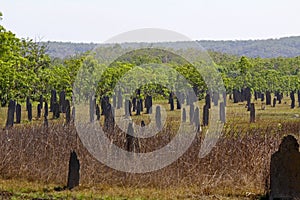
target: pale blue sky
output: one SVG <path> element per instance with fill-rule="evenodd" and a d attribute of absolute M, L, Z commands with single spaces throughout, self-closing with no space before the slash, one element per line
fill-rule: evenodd
<path fill-rule="evenodd" d="M 55 41 L 92 42 L 102 42 L 114 36 L 127 31 L 142 28 L 159 28 L 172 30 L 182 34 L 194 40 L 210 39 L 217 40 L 228 40 L 278 38 L 288 36 L 300 36 L 300 0 L 294 0 L 183 0 L 82 0 L 2 0 L 0 4 L 0 10 L 4 16 L 1 22 L 7 29 L 16 33 L 18 37 L 41 38 L 46 41 L 50 40 Z"/>

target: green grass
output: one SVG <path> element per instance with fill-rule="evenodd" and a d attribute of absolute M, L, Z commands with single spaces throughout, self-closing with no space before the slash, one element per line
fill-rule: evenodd
<path fill-rule="evenodd" d="M 285 121 L 295 121 L 299 120 L 300 112 L 300 108 L 296 106 L 293 110 L 290 107 L 290 100 L 287 96 L 282 100 L 282 104 L 276 104 L 275 108 L 271 106 L 265 106 L 265 110 L 262 110 L 262 104 L 260 100 L 254 101 L 256 109 L 256 120 L 258 123 L 262 122 L 266 122 L 271 123 Z M 249 113 L 245 107 L 246 102 L 242 103 L 234 104 L 227 100 L 226 115 L 227 121 L 230 123 L 248 124 L 249 120 Z M 22 104 L 22 111 L 21 124 L 34 124 L 43 122 L 43 118 L 38 119 L 36 105 L 37 107 L 37 102 L 33 104 L 33 118 L 32 122 L 28 122 L 27 117 L 27 113 L 25 108 L 25 104 Z M 175 107 L 175 111 L 171 112 L 170 109 L 169 104 L 167 104 L 167 100 L 161 100 L 153 102 L 155 104 L 159 104 L 163 106 L 167 112 L 167 116 L 173 119 L 175 119 L 179 122 L 181 114 L 180 110 L 176 110 L 176 105 Z M 141 124 L 140 123 L 143 119 L 147 125 L 151 121 L 148 115 L 135 116 L 133 112 L 132 120 L 137 124 Z M 7 115 L 7 107 L 0 107 L 0 126 L 4 128 L 5 124 Z M 202 121 L 202 109 L 204 104 L 203 100 L 198 103 L 200 110 L 200 118 Z M 52 113 L 49 113 L 48 121 L 63 121 L 64 115 L 61 115 L 61 119 L 57 120 L 52 120 Z M 187 121 L 188 119 L 188 111 L 187 113 Z M 103 124 L 103 116 L 101 121 Z M 15 126 L 20 126 L 19 124 Z"/>
<path fill-rule="evenodd" d="M 8 197 L 10 199 L 74 199 L 86 199 L 121 200 L 149 200 L 172 199 L 221 199 L 231 199 L 235 200 L 242 199 L 255 199 L 259 197 L 250 192 L 244 194 L 233 192 L 233 194 L 226 193 L 219 191 L 215 191 L 213 192 L 208 189 L 203 193 L 199 193 L 198 188 L 194 187 L 171 187 L 166 189 L 156 188 L 145 188 L 123 187 L 104 185 L 80 186 L 72 190 L 55 191 L 54 188 L 59 186 L 52 184 L 45 184 L 37 182 L 31 182 L 23 180 L 6 180 L 0 179 L 0 198 Z"/>

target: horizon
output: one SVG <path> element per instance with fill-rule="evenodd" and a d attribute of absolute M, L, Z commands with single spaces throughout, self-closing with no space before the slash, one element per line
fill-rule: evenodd
<path fill-rule="evenodd" d="M 140 41 L 132 42 L 122 42 L 119 44 L 129 43 L 162 43 L 169 42 L 167 43 L 185 42 L 234 42 L 253 41 L 259 41 L 274 40 L 278 40 L 290 38 L 295 38 L 300 37 L 300 35 L 298 36 L 287 36 L 276 38 L 252 39 L 248 39 L 226 40 L 217 40 L 219 39 L 213 40 L 206 39 L 196 40 L 189 40 L 183 41 L 185 40 L 175 41 L 166 41 L 148 42 L 138 42 Z M 108 43 L 94 42 L 90 42 L 72 41 L 56 41 L 52 40 L 44 41 L 37 41 L 39 42 L 46 42 L 44 43 L 50 42 L 65 43 L 84 44 L 118 44 L 117 42 Z"/>
<path fill-rule="evenodd" d="M 168 0 L 161 2 L 157 0 L 150 2 L 141 2 L 137 0 L 130 0 L 125 2 L 116 0 L 101 2 L 94 0 L 69 0 L 61 1 L 57 0 L 47 1 L 30 0 L 22 1 L 15 1 L 3 0 L 1 11 L 3 14 L 3 18 L 0 22 L 6 29 L 15 33 L 17 37 L 26 38 L 43 41 L 51 41 L 79 43 L 102 43 L 114 36 L 129 31 L 144 28 L 157 28 L 171 30 L 182 34 L 194 41 L 236 41 L 255 40 L 278 39 L 286 37 L 300 36 L 298 8 L 300 7 L 300 2 L 296 0 L 279 1 L 269 0 L 262 1 L 256 0 L 249 2 L 242 2 L 235 0 L 222 1 L 216 0 L 211 1 L 199 0 L 201 1 L 192 0 L 185 2 Z"/>

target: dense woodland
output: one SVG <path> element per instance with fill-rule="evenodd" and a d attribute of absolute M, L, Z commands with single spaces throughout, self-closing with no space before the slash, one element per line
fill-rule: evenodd
<path fill-rule="evenodd" d="M 253 40 L 221 41 L 215 41 L 201 40 L 197 41 L 203 48 L 211 51 L 224 53 L 239 56 L 245 56 L 255 58 L 259 57 L 263 58 L 286 57 L 295 57 L 300 55 L 300 36 L 295 36 L 293 37 L 288 37 L 277 39 L 257 40 Z M 94 49 L 97 45 L 96 43 L 82 43 L 60 42 L 54 42 L 47 42 L 40 43 L 44 45 L 47 44 L 48 48 L 47 53 L 52 57 L 64 58 L 70 56 L 80 54 L 90 50 Z M 163 45 L 175 49 L 184 48 L 193 42 L 169 42 L 167 43 L 163 43 Z M 138 47 L 141 43 L 131 43 L 127 45 Z M 107 46 L 107 44 L 98 44 L 98 45 Z M 124 46 L 126 47 L 125 43 Z"/>
<path fill-rule="evenodd" d="M 21 39 L 16 37 L 15 34 L 0 25 L 0 98 L 2 106 L 6 106 L 9 100 L 13 99 L 19 102 L 24 102 L 27 96 L 34 100 L 38 100 L 39 96 L 43 95 L 46 100 L 50 99 L 51 90 L 66 91 L 67 98 L 71 99 L 73 86 L 77 73 L 82 66 L 88 66 L 87 70 L 97 71 L 104 67 L 102 61 L 98 60 L 88 53 L 82 53 L 67 57 L 63 59 L 59 58 L 51 58 L 47 53 L 48 46 L 45 44 L 37 43 L 29 39 Z M 284 57 L 264 58 L 255 58 L 243 56 L 236 56 L 213 51 L 209 51 L 209 54 L 215 63 L 217 70 L 221 73 L 226 90 L 229 95 L 234 91 L 240 91 L 245 88 L 250 88 L 252 93 L 256 92 L 265 93 L 284 93 L 297 92 L 300 88 L 300 57 L 282 58 Z M 190 63 L 177 58 L 175 54 L 172 55 L 167 52 L 157 52 L 154 47 L 153 49 L 135 52 L 124 56 L 118 59 L 107 68 L 103 78 L 98 84 L 96 89 L 99 96 L 110 95 L 119 78 L 134 67 L 146 63 L 163 63 L 175 69 L 188 80 L 201 99 L 207 88 L 205 84 Z M 160 92 L 161 96 L 166 97 L 171 92 L 153 83 L 142 88 L 143 92 Z M 109 56 L 110 52 L 121 50 L 128 47 L 119 45 L 101 46 L 96 52 L 100 54 L 104 52 Z M 174 51 L 180 51 L 190 55 L 199 50 L 195 49 L 181 49 L 178 47 Z M 237 46 L 231 46 L 232 49 L 237 50 Z M 297 38 L 290 38 L 290 40 L 297 40 Z M 87 86 L 91 83 L 85 82 Z M 274 48 L 278 48 L 275 44 Z"/>

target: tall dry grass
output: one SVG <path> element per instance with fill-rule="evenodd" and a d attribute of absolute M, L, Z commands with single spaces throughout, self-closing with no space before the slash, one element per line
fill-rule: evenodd
<path fill-rule="evenodd" d="M 80 175 L 80 183 L 86 185 L 104 184 L 124 187 L 128 186 L 140 188 L 145 187 L 163 188 L 180 186 L 188 188 L 199 188 L 199 193 L 204 194 L 218 193 L 227 194 L 243 194 L 247 192 L 264 193 L 268 184 L 270 157 L 277 149 L 284 134 L 293 134 L 297 135 L 300 129 L 300 122 L 282 122 L 280 126 L 269 125 L 265 123 L 251 124 L 240 126 L 232 124 L 227 124 L 220 139 L 217 144 L 207 156 L 201 159 L 197 156 L 201 146 L 201 136 L 195 140 L 187 152 L 174 163 L 158 171 L 142 174 L 131 174 L 114 170 L 99 162 L 89 154 L 87 150 L 82 144 L 73 125 L 65 126 L 60 123 L 51 122 L 47 129 L 40 124 L 20 126 L 0 131 L 0 177 L 5 178 L 19 178 L 29 180 L 37 180 L 46 183 L 65 184 L 67 179 L 70 150 L 76 150 L 81 164 Z M 148 152 L 169 142 L 175 133 L 173 128 L 171 128 L 169 119 L 167 126 L 162 133 L 150 139 L 141 140 L 141 152 Z M 114 143 L 120 146 L 124 145 L 125 134 L 117 129 L 112 136 Z"/>

